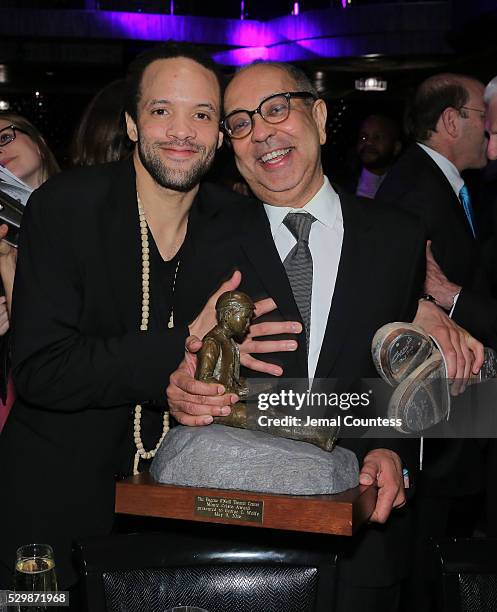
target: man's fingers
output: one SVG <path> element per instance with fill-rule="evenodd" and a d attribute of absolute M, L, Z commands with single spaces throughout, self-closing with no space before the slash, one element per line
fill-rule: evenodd
<path fill-rule="evenodd" d="M 274 376 L 281 376 L 283 373 L 283 369 L 279 366 L 275 364 L 267 363 L 263 361 L 256 359 L 248 354 L 240 354 L 240 363 L 245 367 L 254 371 L 265 373 Z"/>
<path fill-rule="evenodd" d="M 456 352 L 456 371 L 455 378 L 461 381 L 464 377 L 465 363 L 464 355 L 461 344 L 461 337 L 458 330 L 451 330 L 450 334 L 452 343 L 455 348 Z"/>
<path fill-rule="evenodd" d="M 460 327 L 463 339 L 462 341 L 466 344 L 469 350 L 471 351 L 472 359 L 471 373 L 475 375 L 478 374 L 483 364 L 485 355 L 484 352 L 484 345 Z"/>
<path fill-rule="evenodd" d="M 360 472 L 359 479 L 359 483 L 362 485 L 371 485 L 376 481 L 378 473 L 379 467 L 378 463 L 375 461 L 365 459 Z"/>
<path fill-rule="evenodd" d="M 206 333 L 216 325 L 216 318 L 215 305 L 219 297 L 225 292 L 235 290 L 241 282 L 241 274 L 238 270 L 233 273 L 230 279 L 224 282 L 220 287 L 210 298 L 197 317 L 190 323 L 189 328 L 191 335 L 195 335 L 199 338 L 203 338 Z"/>
<path fill-rule="evenodd" d="M 191 414 L 213 414 L 210 409 L 215 408 L 217 409 L 237 402 L 232 400 L 235 395 L 210 396 L 196 395 L 184 392 L 180 388 L 170 385 L 167 392 L 168 402 L 171 409 L 175 409 L 181 405 L 181 408 L 190 411 L 191 406 Z"/>
<path fill-rule="evenodd" d="M 255 308 L 254 319 L 264 314 L 271 312 L 277 308 L 276 304 L 272 298 L 266 298 L 255 302 Z"/>
<path fill-rule="evenodd" d="M 183 374 L 181 371 L 177 371 L 172 374 L 170 380 L 172 384 L 177 386 L 181 390 L 192 395 L 197 395 L 202 397 L 207 396 L 221 396 L 224 394 L 225 390 L 224 386 L 220 384 L 203 382 L 193 379 L 191 376 Z"/>
<path fill-rule="evenodd" d="M 475 338 L 471 336 L 468 340 L 468 344 L 474 356 L 474 360 L 472 370 L 472 374 L 478 374 L 483 364 L 484 360 L 484 348 L 483 344 L 475 339 Z"/>
<path fill-rule="evenodd" d="M 376 506 L 373 513 L 370 518 L 370 522 L 384 523 L 386 522 L 390 514 L 397 496 L 395 491 L 387 487 L 383 487 L 378 490 L 378 494 Z"/>
<path fill-rule="evenodd" d="M 451 335 L 446 327 L 440 325 L 432 334 L 436 339 L 444 356 L 447 370 L 447 377 L 450 379 L 454 378 L 457 372 L 457 352 L 452 342 Z"/>
<path fill-rule="evenodd" d="M 253 353 L 257 354 L 266 353 L 295 351 L 298 347 L 298 343 L 294 340 L 266 341 L 254 341 L 250 340 L 241 349 L 245 353 Z"/>
<path fill-rule="evenodd" d="M 177 422 L 183 425 L 190 426 L 199 426 L 208 425 L 212 423 L 213 417 L 209 415 L 193 416 L 184 412 L 170 410 L 170 414 L 175 418 Z"/>
<path fill-rule="evenodd" d="M 402 472 L 400 460 L 396 454 L 391 451 L 383 449 L 377 449 L 367 455 L 362 466 L 359 480 L 360 484 L 367 485 L 373 484 L 376 480 L 378 487 L 378 495 L 376 507 L 369 520 L 375 522 L 384 523 L 390 514 L 392 507 L 399 507 L 405 503 L 405 495 L 403 487 Z"/>
<path fill-rule="evenodd" d="M 297 334 L 301 333 L 302 329 L 301 323 L 293 321 L 283 321 L 279 322 L 271 322 L 257 323 L 250 326 L 250 333 L 251 337 L 257 337 L 271 335 L 277 335 L 285 333 L 293 334 Z"/>
<path fill-rule="evenodd" d="M 457 330 L 451 330 L 450 335 L 451 340 L 456 352 L 456 364 L 454 376 L 448 376 L 448 378 L 452 380 L 450 392 L 454 396 L 458 395 L 462 392 L 464 383 L 463 384 L 465 368 L 465 360 L 461 345 L 460 336 Z"/>
<path fill-rule="evenodd" d="M 241 274 L 239 270 L 235 270 L 230 279 L 222 283 L 220 287 L 212 296 L 209 301 L 214 304 L 220 296 L 225 292 L 229 291 L 233 291 L 237 289 L 241 281 Z"/>
<path fill-rule="evenodd" d="M 382 473 L 379 478 L 378 487 L 379 485 L 376 507 L 370 519 L 371 522 L 385 523 L 390 515 L 392 508 L 397 508 L 405 503 L 405 493 L 395 473 L 386 474 Z"/>
<path fill-rule="evenodd" d="M 192 353 L 196 353 L 197 352 L 201 349 L 202 345 L 202 341 L 197 337 L 192 335 L 187 338 L 185 342 L 185 348 L 188 352 Z"/>
<path fill-rule="evenodd" d="M 175 416 L 180 413 L 184 413 L 191 416 L 226 416 L 230 414 L 231 408 L 226 401 L 221 405 L 217 406 L 213 405 L 199 404 L 195 402 L 195 396 L 186 396 L 186 398 L 175 401 L 173 406 L 170 406 L 170 412 Z"/>
<path fill-rule="evenodd" d="M 473 354 L 468 347 L 465 341 L 465 339 L 461 334 L 461 347 L 463 355 L 465 361 L 463 378 L 464 384 L 464 389 L 467 384 L 471 373 L 474 359 Z"/>

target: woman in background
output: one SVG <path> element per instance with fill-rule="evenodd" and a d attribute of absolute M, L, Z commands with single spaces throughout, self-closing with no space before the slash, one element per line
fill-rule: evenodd
<path fill-rule="evenodd" d="M 51 176 L 59 172 L 59 167 L 55 157 L 37 128 L 22 116 L 13 113 L 1 112 L 0 117 L 0 164 L 11 172 L 33 190 L 37 188 Z M 8 372 L 8 343 L 6 335 L 8 331 L 17 254 L 17 249 L 3 240 L 9 230 L 4 223 L 0 228 L 0 277 L 3 288 L 4 295 L 0 297 L 0 362 L 1 366 L 0 377 L 0 433 L 5 422 L 14 397 L 11 378 L 7 376 Z"/>
<path fill-rule="evenodd" d="M 19 115 L 7 112 L 0 112 L 0 164 L 6 168 L 34 190 L 51 176 L 60 171 L 57 161 L 37 128 L 25 118 Z"/>
<path fill-rule="evenodd" d="M 81 120 L 72 140 L 70 157 L 73 166 L 83 166 L 116 161 L 126 158 L 133 152 L 133 143 L 129 140 L 125 126 L 124 111 L 124 92 L 125 83 L 123 78 L 112 82 L 100 90 L 89 103 L 82 116 Z"/>

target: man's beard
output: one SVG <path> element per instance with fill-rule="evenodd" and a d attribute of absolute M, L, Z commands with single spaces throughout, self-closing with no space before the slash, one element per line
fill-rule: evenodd
<path fill-rule="evenodd" d="M 394 160 L 394 156 L 393 152 L 387 151 L 382 153 L 376 149 L 366 149 L 359 154 L 363 166 L 370 170 L 374 170 L 387 168 L 392 164 Z"/>
<path fill-rule="evenodd" d="M 198 145 L 189 142 L 187 146 L 201 153 L 201 157 L 187 170 L 173 170 L 166 165 L 159 154 L 155 149 L 165 144 L 170 145 L 184 146 L 186 144 L 179 141 L 170 141 L 153 145 L 146 143 L 139 136 L 138 143 L 138 151 L 141 162 L 145 168 L 156 182 L 163 187 L 169 189 L 181 192 L 188 192 L 199 184 L 201 180 L 211 167 L 214 159 L 216 148 L 215 144 L 209 149 L 203 145 Z"/>

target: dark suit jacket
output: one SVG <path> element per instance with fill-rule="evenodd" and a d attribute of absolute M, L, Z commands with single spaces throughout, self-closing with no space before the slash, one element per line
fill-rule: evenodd
<path fill-rule="evenodd" d="M 338 274 L 324 339 L 316 371 L 315 378 L 336 378 L 346 382 L 356 378 L 377 376 L 371 358 L 371 341 L 376 330 L 387 322 L 412 320 L 415 316 L 425 274 L 424 256 L 425 232 L 417 220 L 400 211 L 394 211 L 381 205 L 372 206 L 371 201 L 340 193 L 344 224 L 344 236 Z M 369 526 L 354 538 L 341 543 L 341 574 L 347 582 L 365 586 L 386 586 L 403 578 L 407 572 L 409 548 L 409 517 L 406 512 L 394 512 L 385 526 Z M 271 319 L 301 320 L 286 274 L 273 240 L 268 219 L 263 205 L 248 208 L 242 221 L 240 266 L 243 288 L 255 299 L 271 296 L 279 307 Z M 417 440 L 340 439 L 338 443 L 355 451 L 360 462 L 366 453 L 373 448 L 389 448 L 397 452 L 409 467 L 414 482 L 417 459 Z M 286 378 L 307 378 L 307 359 L 305 342 L 300 342 L 297 352 L 269 355 L 268 359 L 283 366 Z"/>
<path fill-rule="evenodd" d="M 141 305 L 141 252 L 134 169 L 130 161 L 65 172 L 44 184 L 29 200 L 23 223 L 15 288 L 13 322 L 14 339 L 13 368 L 18 397 L 0 440 L 0 468 L 2 475 L 2 499 L 0 505 L 0 564 L 6 576 L 12 569 L 16 546 L 31 541 L 45 541 L 54 545 L 59 579 L 63 587 L 72 580 L 69 559 L 71 539 L 110 532 L 113 520 L 115 474 L 119 472 L 125 455 L 131 455 L 131 414 L 135 403 L 154 400 L 164 403 L 169 376 L 182 359 L 188 322 L 192 321 L 212 292 L 233 267 L 229 257 L 229 239 L 247 199 L 211 185 L 202 186 L 192 208 L 188 229 L 189 236 L 175 287 L 175 329 L 152 333 L 139 332 Z"/>
<path fill-rule="evenodd" d="M 480 261 L 480 255 L 478 245 L 473 236 L 462 205 L 444 174 L 426 152 L 419 145 L 411 145 L 394 165 L 380 187 L 376 199 L 404 209 L 418 216 L 424 222 L 431 240 L 434 257 L 449 280 L 461 286 L 462 290 L 454 312 L 454 320 L 487 345 L 497 349 L 497 301 L 490 297 L 489 283 Z"/>
<path fill-rule="evenodd" d="M 140 249 L 133 168 L 129 162 L 76 171 L 53 178 L 31 197 L 23 224 L 14 302 L 14 373 L 20 397 L 0 441 L 0 464 L 4 473 L 3 491 L 6 501 L 0 506 L 1 558 L 5 571 L 11 565 L 17 544 L 27 541 L 46 541 L 55 544 L 59 575 L 62 585 L 70 581 L 69 551 L 71 538 L 108 533 L 113 522 L 114 476 L 120 465 L 119 449 L 129 450 L 129 417 L 136 401 L 162 399 L 169 375 L 181 359 L 187 323 L 200 310 L 207 296 L 236 265 L 243 271 L 245 288 L 256 298 L 270 294 L 277 300 L 279 318 L 296 319 L 298 313 L 261 205 L 211 186 L 203 186 L 190 215 L 188 244 L 177 280 L 175 304 L 176 330 L 145 334 L 138 332 L 140 305 Z M 381 207 L 372 214 L 370 203 L 343 196 L 345 232 L 343 251 L 328 329 L 318 369 L 318 376 L 373 376 L 369 345 L 376 328 L 389 321 L 413 319 L 424 274 L 424 235 L 417 223 L 408 222 L 403 213 L 387 213 Z M 360 584 L 392 583 L 404 571 L 407 545 L 403 512 L 390 520 L 385 540 L 382 527 L 372 528 L 353 542 L 361 545 L 358 570 L 357 553 L 346 550 L 353 558 L 351 573 Z M 306 376 L 305 355 L 301 350 L 284 357 L 287 376 Z M 346 441 L 362 459 L 372 442 Z M 403 241 L 389 240 L 396 227 L 403 231 Z M 407 463 L 406 445 L 392 444 Z M 19 439 L 24 441 L 26 452 L 19 452 Z"/>
<path fill-rule="evenodd" d="M 431 240 L 434 257 L 449 280 L 463 286 L 453 316 L 454 320 L 483 342 L 497 348 L 497 302 L 489 296 L 489 286 L 479 262 L 478 245 L 473 236 L 462 205 L 444 174 L 426 152 L 417 145 L 412 145 L 393 166 L 378 191 L 377 200 L 388 203 L 396 208 L 402 208 L 416 215 L 425 223 Z M 482 482 L 482 452 L 479 443 L 473 440 L 429 440 L 425 446 L 424 468 L 424 488 L 431 495 L 462 495 L 478 491 Z"/>

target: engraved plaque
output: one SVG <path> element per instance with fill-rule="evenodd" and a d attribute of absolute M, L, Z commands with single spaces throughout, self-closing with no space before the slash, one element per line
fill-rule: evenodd
<path fill-rule="evenodd" d="M 373 486 L 359 486 L 345 492 L 333 495 L 316 495 L 304 496 L 282 495 L 157 484 L 147 471 L 118 482 L 116 486 L 116 512 L 122 514 L 212 523 L 245 525 L 249 528 L 262 528 L 351 536 L 369 519 L 375 507 L 377 499 L 377 488 Z"/>
<path fill-rule="evenodd" d="M 195 515 L 208 517 L 251 522 L 262 524 L 263 518 L 264 502 L 256 500 L 238 499 L 222 497 L 215 497 L 204 495 L 196 495 L 194 502 L 194 511 Z"/>

